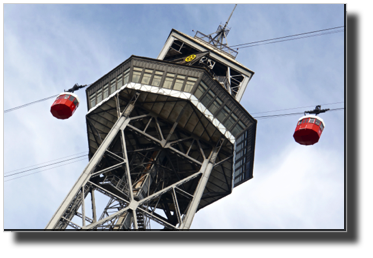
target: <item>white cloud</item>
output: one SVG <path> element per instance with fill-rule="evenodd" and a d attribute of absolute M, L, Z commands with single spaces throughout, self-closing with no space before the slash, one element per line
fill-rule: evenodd
<path fill-rule="evenodd" d="M 232 194 L 198 212 L 192 228 L 237 229 L 339 229 L 343 228 L 344 217 L 343 208 L 344 203 L 343 158 L 332 150 L 323 150 L 316 147 L 309 147 L 289 145 L 278 156 L 268 157 L 255 164 L 254 173 L 254 178 L 234 189 Z"/>

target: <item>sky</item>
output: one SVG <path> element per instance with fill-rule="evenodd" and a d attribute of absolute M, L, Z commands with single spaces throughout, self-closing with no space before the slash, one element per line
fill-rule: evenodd
<path fill-rule="evenodd" d="M 4 9 L 4 68 L 4 110 L 61 93 L 76 84 L 88 84 L 95 81 L 132 55 L 157 58 L 172 28 L 192 36 L 197 30 L 207 34 L 214 32 L 220 23 L 224 24 L 233 9 L 234 4 L 218 5 L 43 5 L 5 4 Z M 234 189 L 232 194 L 199 211 L 194 218 L 191 229 L 273 229 L 277 230 L 300 229 L 344 229 L 344 110 L 339 110 L 320 115 L 325 122 L 325 128 L 319 142 L 312 146 L 303 146 L 296 143 L 292 137 L 297 121 L 303 115 L 296 115 L 264 119 L 258 118 L 254 167 L 254 178 Z M 240 49 L 236 60 L 255 72 L 242 99 L 241 103 L 253 117 L 306 111 L 322 103 L 322 108 L 344 108 L 344 33 L 326 35 Z M 68 120 L 57 120 L 50 114 L 51 99 L 4 114 L 3 154 L 5 175 L 58 159 L 78 156 L 88 153 L 88 146 L 85 116 L 87 111 L 85 90 L 75 91 L 81 102 L 75 114 Z M 17 176 L 4 178 L 4 229 L 43 229 L 47 224 L 88 163 L 88 158 L 82 158 L 76 162 L 44 171 L 32 169 L 32 175 L 12 180 Z M 344 6 L 340 4 L 264 5 L 239 4 L 229 22 L 228 44 L 233 45 L 335 27 L 344 25 Z M 270 113 L 261 113 L 274 110 L 284 110 Z"/>

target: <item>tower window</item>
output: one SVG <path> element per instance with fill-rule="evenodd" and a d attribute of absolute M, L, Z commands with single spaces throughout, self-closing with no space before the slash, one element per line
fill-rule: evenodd
<path fill-rule="evenodd" d="M 221 107 L 223 103 L 220 98 L 217 97 L 215 100 L 208 109 L 209 109 L 209 111 L 213 114 Z"/>
<path fill-rule="evenodd" d="M 103 99 L 107 98 L 108 94 L 108 84 L 106 84 L 103 89 Z M 115 80 L 116 79 L 112 80 L 111 84 L 113 85 L 114 84 L 115 86 Z"/>
<path fill-rule="evenodd" d="M 124 84 L 128 83 L 129 79 L 129 69 L 130 71 L 129 67 L 124 73 L 124 77 L 123 84 Z"/>
<path fill-rule="evenodd" d="M 152 81 L 151 85 L 159 87 L 162 79 L 163 73 L 164 72 L 155 71 L 155 74 Z"/>
<path fill-rule="evenodd" d="M 91 108 L 93 108 L 96 104 L 96 93 L 95 93 L 90 96 L 90 100 Z"/>
<path fill-rule="evenodd" d="M 202 82 L 204 81 L 201 81 L 194 95 L 199 99 L 207 90 L 208 88 L 205 83 Z"/>
<path fill-rule="evenodd" d="M 116 91 L 118 89 L 123 85 L 123 81 L 122 74 L 120 74 L 117 78 L 117 82 Z M 112 89 L 111 92 L 112 94 L 115 90 Z"/>
<path fill-rule="evenodd" d="M 102 99 L 102 89 L 99 89 L 97 92 L 97 103 L 100 103 Z"/>
<path fill-rule="evenodd" d="M 197 78 L 192 77 L 188 77 L 185 87 L 184 91 L 187 92 L 191 92 L 193 87 L 194 86 L 196 81 L 197 81 Z"/>
<path fill-rule="evenodd" d="M 175 74 L 169 73 L 167 73 L 166 78 L 164 82 L 163 87 L 166 88 L 170 89 L 172 86 L 173 81 L 175 76 Z"/>
<path fill-rule="evenodd" d="M 207 107 L 213 100 L 215 96 L 214 91 L 213 93 L 210 89 L 206 95 L 205 93 L 205 96 L 201 99 L 201 103 L 204 104 L 205 107 Z"/>
<path fill-rule="evenodd" d="M 141 83 L 144 84 L 149 84 L 151 76 L 151 74 L 149 74 L 145 73 L 142 79 Z"/>
<path fill-rule="evenodd" d="M 223 122 L 229 115 L 231 111 L 227 106 L 224 106 L 224 107 L 219 113 L 217 116 L 217 119 L 221 122 Z"/>

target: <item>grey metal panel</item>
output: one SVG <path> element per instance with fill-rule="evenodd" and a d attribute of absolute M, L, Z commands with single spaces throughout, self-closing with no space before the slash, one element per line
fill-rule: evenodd
<path fill-rule="evenodd" d="M 238 137 L 235 145 L 237 149 L 237 145 L 243 144 L 243 148 L 238 151 L 236 150 L 235 157 L 235 161 L 233 177 L 233 187 L 236 187 L 249 180 L 254 177 L 253 176 L 254 154 L 255 152 L 256 124 L 253 124 L 239 136 Z M 236 164 L 241 161 L 243 164 L 236 168 Z M 237 154 L 243 154 L 242 155 Z"/>

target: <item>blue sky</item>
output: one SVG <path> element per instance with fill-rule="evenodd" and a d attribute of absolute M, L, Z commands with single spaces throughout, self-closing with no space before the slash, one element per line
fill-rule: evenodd
<path fill-rule="evenodd" d="M 220 23 L 225 23 L 234 5 L 133 5 L 4 5 L 4 110 L 63 92 L 77 83 L 82 84 L 92 83 L 132 55 L 156 58 L 161 50 L 172 28 L 192 36 L 198 30 L 206 34 L 214 32 Z M 344 227 L 344 111 L 335 111 L 321 115 L 327 125 L 318 144 L 306 147 L 296 144 L 292 137 L 299 115 L 258 120 L 253 179 L 233 190 L 232 194 L 198 212 L 191 228 L 218 229 L 340 229 Z M 240 103 L 254 116 L 309 111 L 317 104 L 344 102 L 344 46 L 343 33 L 327 35 L 240 49 L 236 60 L 255 72 Z M 49 112 L 53 99 L 4 114 L 4 173 L 76 154 L 88 152 L 85 117 L 87 111 L 85 93 L 82 89 L 76 92 L 82 102 L 74 116 L 67 120 L 57 120 Z M 251 5 L 239 4 L 229 23 L 231 29 L 227 41 L 232 45 L 296 34 L 344 25 L 344 5 Z M 21 229 L 31 229 L 44 228 L 87 164 L 88 158 L 81 161 L 11 181 L 4 182 L 4 228 Z M 260 112 L 292 108 L 305 107 L 294 110 L 260 114 Z M 343 103 L 321 106 L 331 108 L 344 107 Z M 23 219 L 26 212 L 29 219 Z"/>

